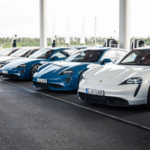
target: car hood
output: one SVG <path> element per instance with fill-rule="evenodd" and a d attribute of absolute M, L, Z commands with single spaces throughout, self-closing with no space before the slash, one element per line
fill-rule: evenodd
<path fill-rule="evenodd" d="M 43 59 L 36 59 L 22 58 L 24 59 L 20 58 L 22 59 L 17 59 L 10 62 L 3 67 L 3 70 L 5 68 L 6 69 L 10 69 L 15 68 L 20 65 L 23 64 L 28 64 L 33 65 L 33 64 L 41 61 Z"/>
<path fill-rule="evenodd" d="M 89 65 L 89 63 L 73 62 L 55 62 L 47 66 L 40 71 L 36 74 L 34 75 L 37 77 L 44 77 L 46 78 L 52 76 L 50 77 L 55 76 L 56 78 L 56 74 L 57 75 L 63 71 L 66 70 L 75 70 L 79 71 L 83 69 L 84 68 Z M 77 68 L 79 69 L 74 69 Z"/>
<path fill-rule="evenodd" d="M 0 62 L 6 61 L 4 62 L 9 61 L 15 59 L 20 59 L 20 57 L 13 57 L 8 56 L 4 57 L 0 57 Z"/>
<path fill-rule="evenodd" d="M 150 78 L 150 66 L 141 66 L 117 65 L 108 65 L 101 67 L 97 67 L 90 70 L 86 73 L 86 77 L 85 77 L 86 82 L 92 84 L 107 85 L 112 86 L 121 84 L 124 81 L 130 78 L 137 77 L 141 77 L 143 80 L 148 79 Z"/>

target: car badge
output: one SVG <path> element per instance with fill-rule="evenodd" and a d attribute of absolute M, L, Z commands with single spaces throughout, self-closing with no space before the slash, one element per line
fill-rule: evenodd
<path fill-rule="evenodd" d="M 101 82 L 102 82 L 102 80 L 98 81 Z"/>

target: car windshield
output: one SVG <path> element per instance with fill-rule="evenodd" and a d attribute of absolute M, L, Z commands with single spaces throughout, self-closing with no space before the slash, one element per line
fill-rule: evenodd
<path fill-rule="evenodd" d="M 40 50 L 29 57 L 29 58 L 34 59 L 48 59 L 50 56 L 54 51 L 55 50 L 47 49 L 42 49 Z"/>
<path fill-rule="evenodd" d="M 128 65 L 150 65 L 150 51 L 148 50 L 134 50 L 130 52 L 119 64 Z"/>
<path fill-rule="evenodd" d="M 16 52 L 10 55 L 12 57 L 25 57 L 31 49 L 21 49 Z"/>
<path fill-rule="evenodd" d="M 87 51 L 83 51 L 75 54 L 71 56 L 67 59 L 65 60 L 68 62 L 97 62 L 102 54 L 103 54 L 104 51 L 100 50 L 85 50 Z"/>
<path fill-rule="evenodd" d="M 8 48 L 10 49 L 5 49 L 0 52 L 0 53 L 1 56 L 5 56 L 9 54 L 9 52 L 10 54 L 13 49 L 14 48 L 12 48 Z"/>

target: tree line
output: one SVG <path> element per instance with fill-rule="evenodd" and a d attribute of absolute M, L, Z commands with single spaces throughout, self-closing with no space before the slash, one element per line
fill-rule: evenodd
<path fill-rule="evenodd" d="M 40 38 L 32 38 L 24 37 L 20 37 L 18 38 L 17 39 L 17 47 L 25 47 L 36 46 L 40 46 Z M 0 38 L 0 47 L 7 48 L 12 47 L 12 38 L 8 37 L 2 37 L 4 38 Z M 76 37 L 70 37 L 70 44 L 71 46 L 80 45 L 84 45 L 80 43 L 80 38 Z M 65 37 L 57 37 L 57 46 L 59 47 L 64 46 L 69 44 L 65 43 Z M 85 38 L 86 45 L 94 45 L 95 43 L 95 38 L 93 37 L 89 38 Z M 103 44 L 106 39 L 106 38 L 97 37 L 97 39 L 96 40 L 99 45 L 103 45 Z M 150 38 L 148 37 L 146 38 L 138 38 L 141 39 L 146 43 L 144 44 L 150 45 Z M 47 38 L 48 46 L 51 46 L 51 38 Z M 131 40 L 132 40 L 137 37 L 132 37 Z M 113 37 L 109 37 L 107 38 L 111 38 Z"/>

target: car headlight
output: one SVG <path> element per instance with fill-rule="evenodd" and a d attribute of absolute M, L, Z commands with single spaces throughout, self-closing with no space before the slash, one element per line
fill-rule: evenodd
<path fill-rule="evenodd" d="M 62 75 L 73 74 L 73 70 L 67 70 L 62 72 L 58 75 Z"/>
<path fill-rule="evenodd" d="M 19 65 L 18 67 L 15 68 L 25 68 L 26 66 L 26 64 L 21 64 L 23 65 Z"/>
<path fill-rule="evenodd" d="M 130 78 L 126 80 L 122 83 L 120 84 L 141 84 L 142 82 L 142 78 L 138 77 L 136 78 Z"/>

